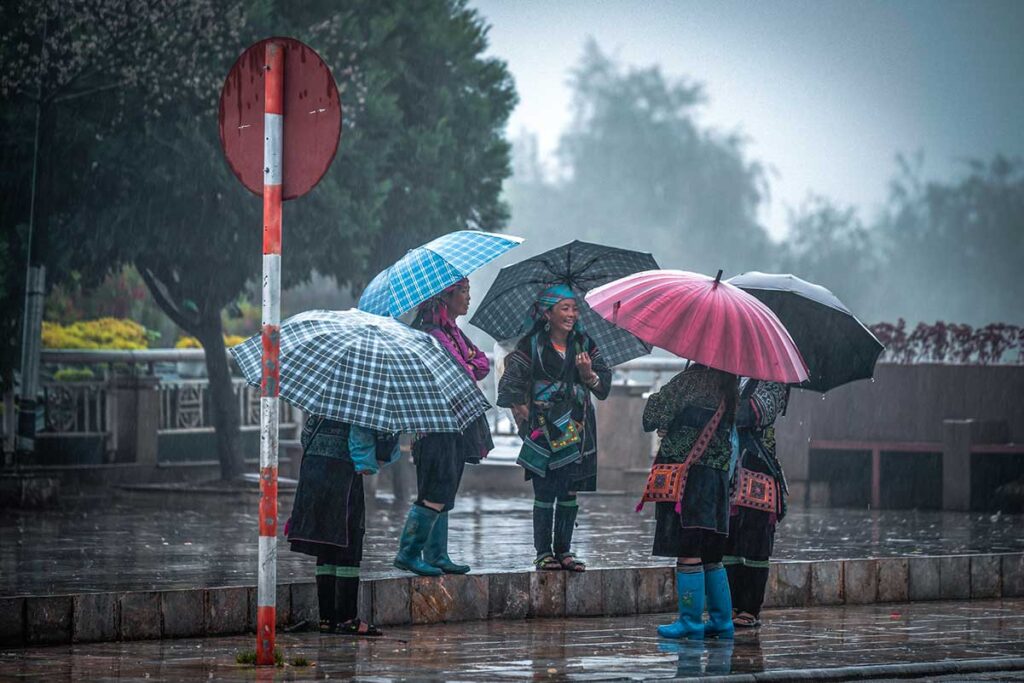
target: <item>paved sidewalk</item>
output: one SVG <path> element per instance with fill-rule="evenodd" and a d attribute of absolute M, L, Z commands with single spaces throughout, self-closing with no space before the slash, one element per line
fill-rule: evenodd
<path fill-rule="evenodd" d="M 669 615 L 477 622 L 387 629 L 384 639 L 360 640 L 309 633 L 279 634 L 278 643 L 287 660 L 306 657 L 314 666 L 254 670 L 234 663 L 236 653 L 253 648 L 253 636 L 163 641 L 141 641 L 0 651 L 0 680 L 297 680 L 316 679 L 490 681 L 515 680 L 634 680 L 712 675 L 729 676 L 731 680 L 779 680 L 802 674 L 813 679 L 891 678 L 913 672 L 923 676 L 1004 680 L 1024 675 L 1024 599 L 963 602 L 944 602 L 766 611 L 762 629 L 738 633 L 736 641 L 676 642 L 657 639 L 654 628 Z"/>
<path fill-rule="evenodd" d="M 178 494 L 71 499 L 59 510 L 8 511 L 0 520 L 0 596 L 62 594 L 90 592 L 255 585 L 257 561 L 257 497 Z M 1023 517 L 972 513 L 793 508 L 779 529 L 773 560 L 805 560 L 1024 552 Z M 451 518 L 451 556 L 472 565 L 476 573 L 532 570 L 532 500 L 527 497 L 461 496 Z M 593 568 L 664 566 L 664 559 L 650 557 L 654 507 L 635 514 L 636 496 L 583 495 L 574 548 Z M 382 499 L 369 504 L 363 574 L 366 579 L 406 575 L 390 567 L 408 505 L 390 505 Z M 279 538 L 278 577 L 281 582 L 312 580 L 314 560 L 290 551 Z M 291 510 L 291 498 L 282 494 L 280 531 Z"/>

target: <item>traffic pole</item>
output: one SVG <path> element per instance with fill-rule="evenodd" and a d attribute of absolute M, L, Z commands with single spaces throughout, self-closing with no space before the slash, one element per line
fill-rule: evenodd
<path fill-rule="evenodd" d="M 262 349 L 260 463 L 259 544 L 256 659 L 258 665 L 273 665 L 276 630 L 277 482 L 278 465 L 281 236 L 284 72 L 284 46 L 272 41 L 265 46 L 264 147 L 262 327 Z"/>

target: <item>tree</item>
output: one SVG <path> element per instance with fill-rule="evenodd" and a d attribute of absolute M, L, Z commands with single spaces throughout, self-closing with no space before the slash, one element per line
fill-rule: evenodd
<path fill-rule="evenodd" d="M 183 70 L 190 88 L 165 94 L 162 79 L 140 78 L 124 88 L 115 132 L 88 150 L 87 200 L 77 206 L 61 237 L 70 244 L 90 242 L 90 257 L 106 264 L 133 262 L 163 311 L 205 347 L 222 477 L 231 479 L 242 470 L 237 424 L 220 314 L 260 272 L 260 202 L 239 185 L 226 166 L 217 138 L 216 107 L 220 86 L 238 51 L 264 35 L 291 34 L 317 49 L 332 69 L 341 90 L 345 125 L 339 155 L 324 180 L 309 196 L 285 206 L 283 275 L 285 286 L 307 279 L 314 269 L 335 276 L 339 282 L 358 285 L 411 246 L 440 233 L 471 226 L 502 227 L 507 213 L 497 194 L 508 169 L 508 149 L 501 132 L 514 101 L 513 86 L 503 63 L 481 58 L 487 32 L 477 14 L 458 1 L 378 2 L 363 0 L 339 8 L 333 3 L 253 3 L 233 24 L 232 33 L 208 29 L 216 50 L 184 50 L 193 68 Z M 161 64 L 177 46 L 173 26 L 168 37 L 146 43 L 153 54 L 146 64 Z M 212 27 L 222 26 L 220 17 L 208 19 Z"/>
<path fill-rule="evenodd" d="M 878 236 L 886 248 L 888 286 L 899 306 L 898 315 L 922 320 L 945 319 L 981 325 L 996 321 L 1019 322 L 1024 286 L 1019 273 L 1024 261 L 1024 162 L 998 155 L 987 162 L 967 161 L 964 175 L 950 182 L 926 181 L 920 177 L 921 159 L 898 158 L 899 172 L 891 184 L 889 208 L 878 224 Z"/>
<path fill-rule="evenodd" d="M 884 314 L 884 299 L 877 296 L 881 254 L 874 233 L 864 225 L 853 207 L 841 207 L 825 197 L 811 195 L 799 210 L 790 215 L 788 235 L 778 250 L 775 270 L 792 273 L 802 278 L 828 288 L 860 316 L 872 320 L 879 320 Z"/>
<path fill-rule="evenodd" d="M 557 243 L 576 237 L 653 251 L 663 265 L 714 273 L 720 266 L 732 273 L 756 265 L 770 245 L 766 234 L 756 221 L 756 210 L 767 189 L 761 166 L 744 157 L 742 139 L 700 126 L 696 118 L 705 97 L 702 85 L 691 81 L 666 79 L 659 68 L 625 69 L 590 42 L 572 76 L 574 118 L 569 131 L 560 139 L 559 154 L 563 177 L 551 183 L 538 179 L 532 170 L 529 178 L 516 177 L 511 190 L 518 224 L 529 234 Z"/>

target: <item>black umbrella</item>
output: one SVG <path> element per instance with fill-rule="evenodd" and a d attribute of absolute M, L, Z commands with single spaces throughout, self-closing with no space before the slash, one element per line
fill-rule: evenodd
<path fill-rule="evenodd" d="M 884 347 L 832 292 L 825 288 L 789 274 L 772 274 L 753 271 L 730 278 L 728 282 L 754 296 L 770 308 L 784 324 L 798 347 L 809 369 L 809 379 L 797 387 L 824 392 L 849 382 L 872 377 L 876 362 Z"/>
<path fill-rule="evenodd" d="M 542 291 L 556 284 L 568 284 L 577 295 L 581 321 L 610 366 L 648 354 L 652 348 L 628 332 L 606 321 L 591 310 L 582 296 L 589 290 L 630 274 L 659 268 L 651 254 L 578 241 L 567 244 L 501 269 L 470 322 L 501 342 L 527 334 L 533 323 L 533 305 Z"/>

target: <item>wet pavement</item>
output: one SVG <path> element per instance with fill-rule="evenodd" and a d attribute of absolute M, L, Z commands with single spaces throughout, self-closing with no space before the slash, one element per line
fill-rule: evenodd
<path fill-rule="evenodd" d="M 876 674 L 882 679 L 917 668 L 951 676 L 959 665 L 960 678 L 1004 679 L 1024 673 L 1024 600 L 985 601 L 802 609 L 766 610 L 762 629 L 738 633 L 735 641 L 668 641 L 657 638 L 654 626 L 668 620 L 668 615 L 480 622 L 387 629 L 384 639 L 362 640 L 311 633 L 279 634 L 278 644 L 287 663 L 301 657 L 312 665 L 255 670 L 235 663 L 236 654 L 253 649 L 253 636 L 108 643 L 0 651 L 0 680 L 295 680 L 316 679 L 489 681 L 512 680 L 630 680 L 769 672 L 786 679 L 799 671 L 812 677 Z M 961 672 L 972 669 L 964 663 L 989 671 L 983 676 L 965 676 Z"/>
<path fill-rule="evenodd" d="M 257 526 L 255 494 L 112 494 L 70 500 L 61 510 L 4 511 L 0 517 L 0 596 L 249 585 L 256 583 Z M 1024 517 L 967 513 L 793 508 L 779 529 L 775 558 L 802 560 L 1012 552 L 1024 550 Z M 460 497 L 450 520 L 451 555 L 481 571 L 522 571 L 532 567 L 531 500 L 522 497 L 468 496 Z M 665 564 L 665 560 L 649 556 L 653 527 L 653 506 L 635 514 L 633 497 L 616 495 L 582 495 L 575 549 L 593 567 L 639 567 Z M 364 577 L 371 578 L 400 575 L 390 565 L 407 508 L 382 495 L 368 507 Z M 279 581 L 310 581 L 313 571 L 313 558 L 290 552 L 279 539 Z M 282 525 L 291 508 L 291 498 L 281 495 Z"/>

